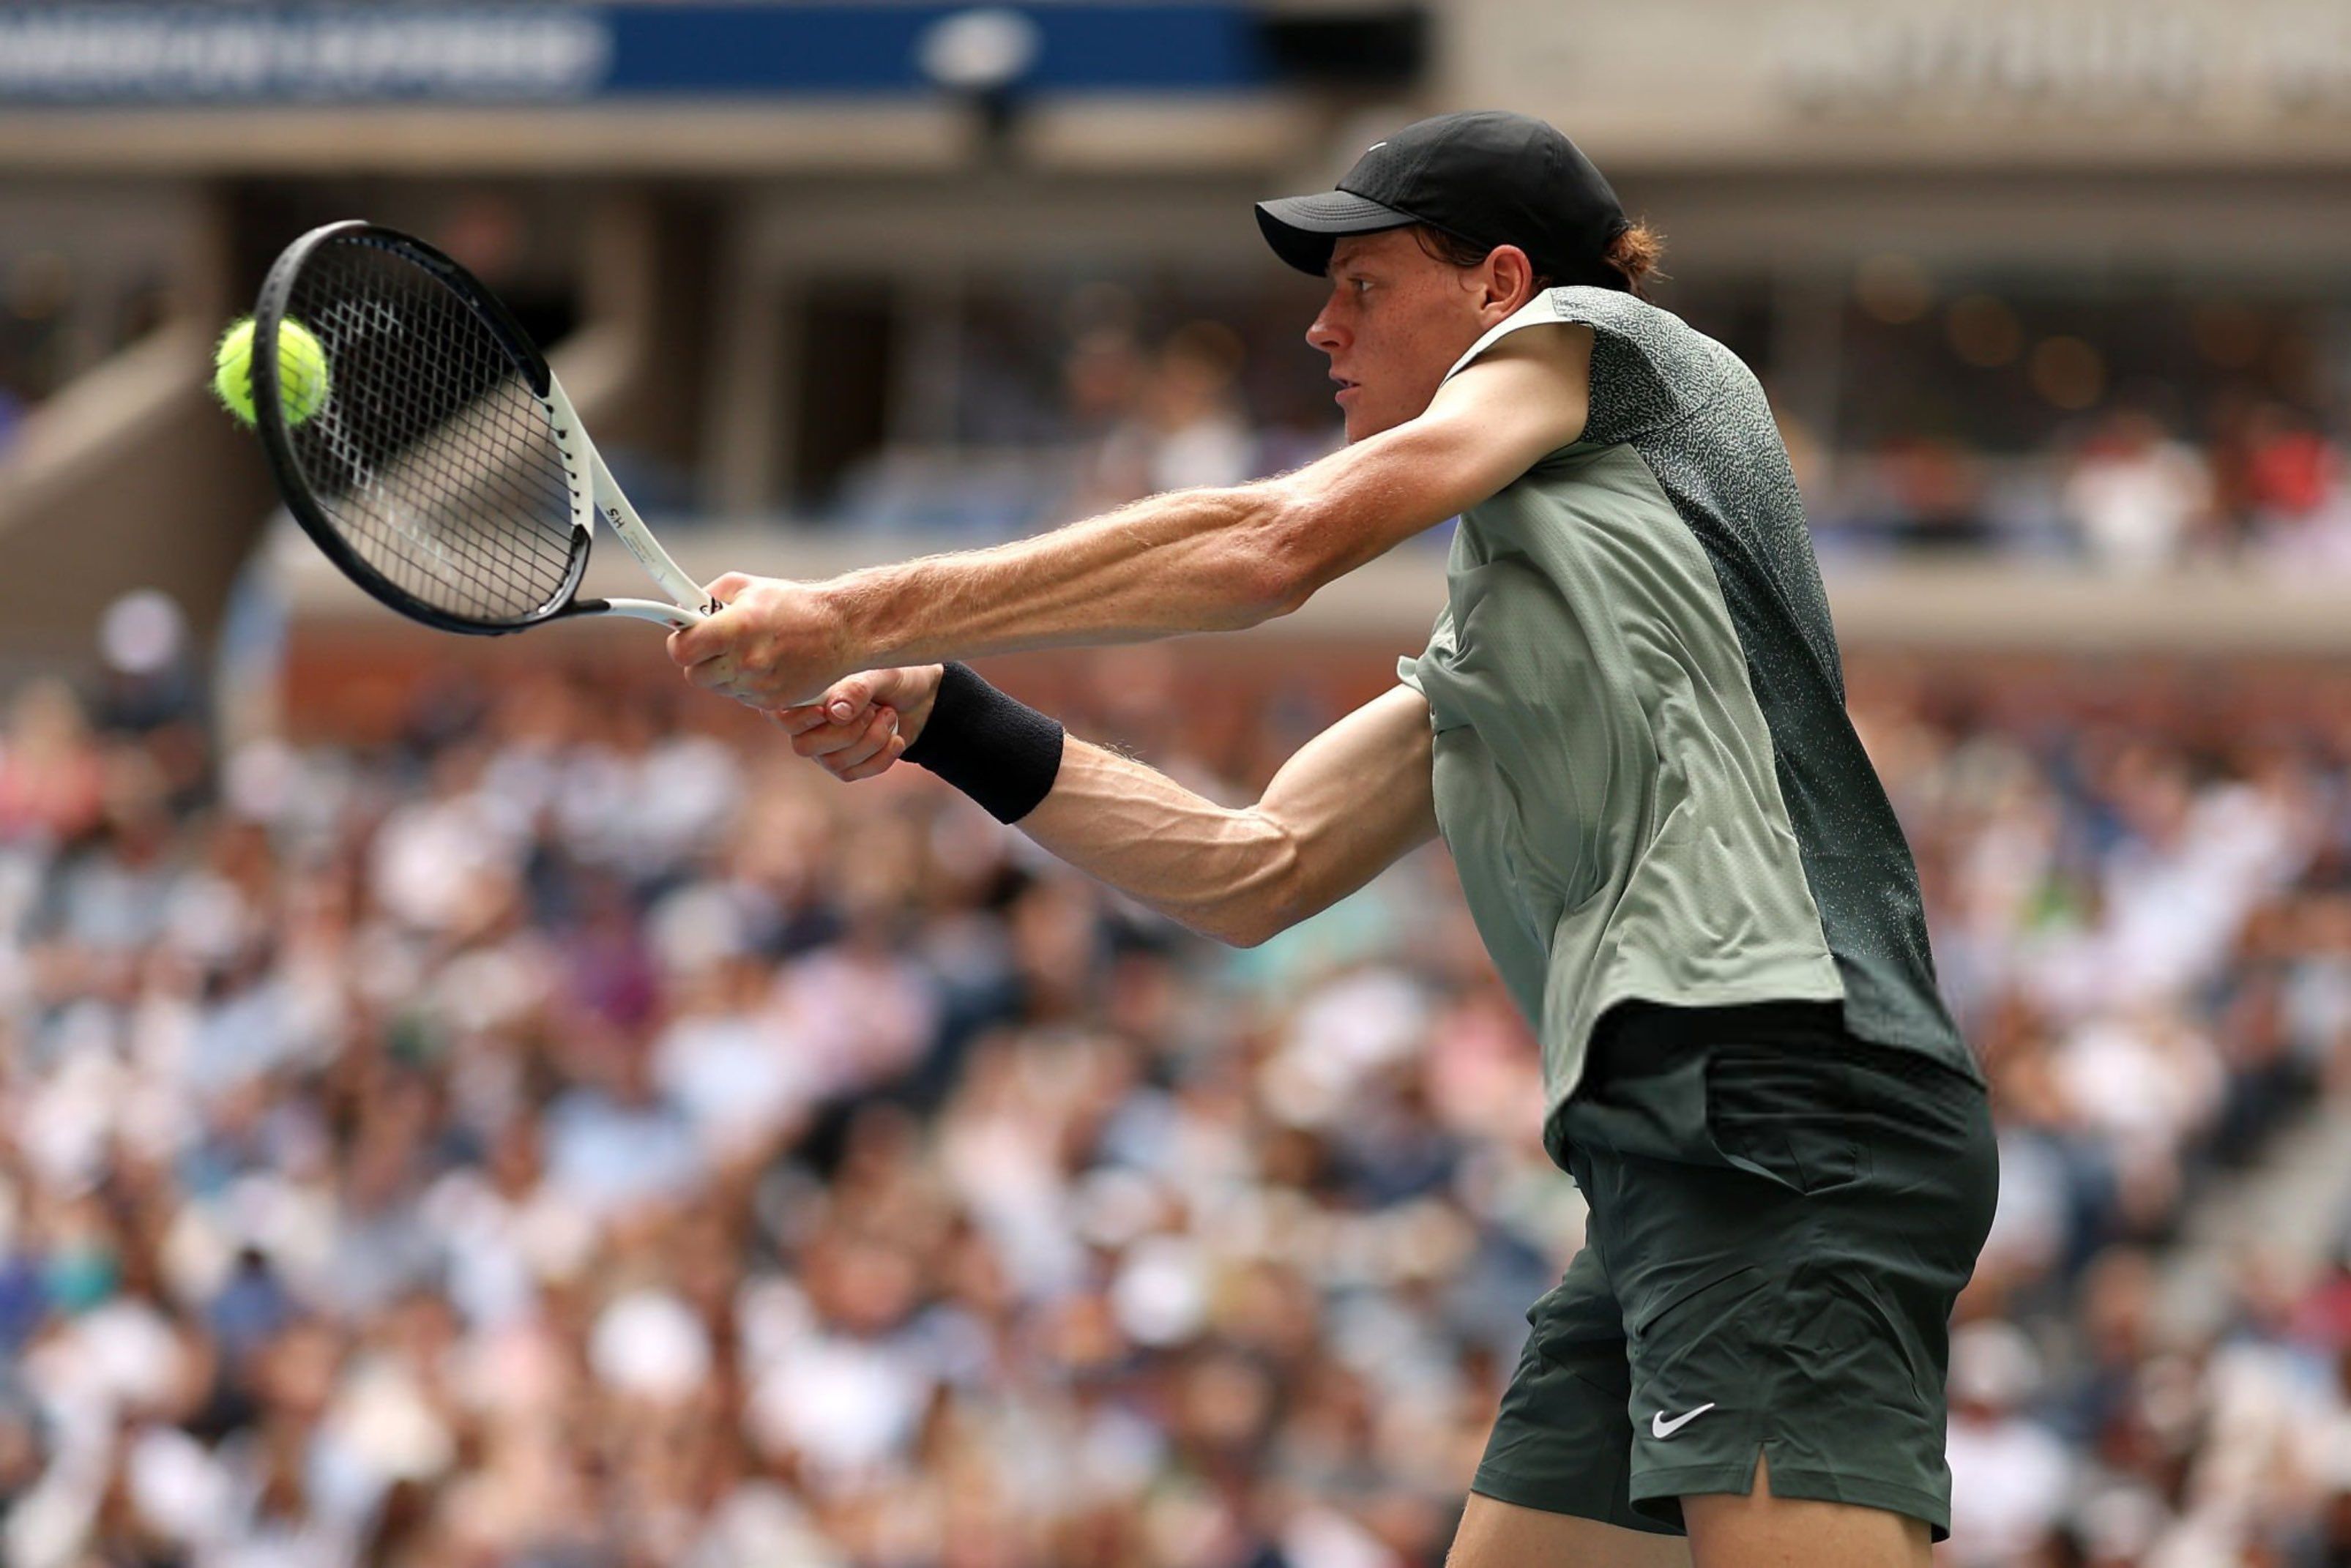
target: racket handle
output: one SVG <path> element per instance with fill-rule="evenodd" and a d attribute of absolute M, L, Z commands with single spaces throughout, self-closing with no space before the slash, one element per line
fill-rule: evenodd
<path fill-rule="evenodd" d="M 699 623 L 707 618 L 702 612 L 672 602 L 626 598 L 603 600 L 581 600 L 575 602 L 572 612 L 581 614 L 611 614 L 658 622 L 680 629 Z"/>
<path fill-rule="evenodd" d="M 622 609 L 623 605 L 645 605 L 649 601 L 610 600 L 611 612 L 665 621 L 672 624 L 693 624 L 722 607 L 669 557 L 615 480 L 605 460 L 581 431 L 577 412 L 559 382 L 550 378 L 545 396 L 559 432 L 585 460 L 589 473 L 590 504 L 596 514 L 660 588 L 671 596 L 675 608 L 687 612 L 692 619 L 682 621 L 672 615 L 653 615 L 644 609 Z"/>

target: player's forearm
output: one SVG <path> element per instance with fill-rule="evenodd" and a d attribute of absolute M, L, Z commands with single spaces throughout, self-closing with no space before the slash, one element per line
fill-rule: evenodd
<path fill-rule="evenodd" d="M 1278 771 L 1254 807 L 1235 811 L 1207 801 L 1138 762 L 1066 739 L 1051 789 L 1018 824 L 1041 845 L 1193 928 L 1238 945 L 1252 945 L 1322 910 L 1364 885 L 1399 856 L 1436 835 L 1427 706 L 1416 691 L 1399 685 L 1354 711 L 1308 743 Z"/>
<path fill-rule="evenodd" d="M 1237 945 L 1254 945 L 1289 924 L 1299 894 L 1301 856 L 1298 843 L 1281 822 L 1257 810 L 1228 809 L 1205 799 L 1144 764 L 1072 737 L 1067 741 L 1050 794 L 1017 825 L 1052 854 L 1198 933 Z"/>
<path fill-rule="evenodd" d="M 930 670 L 893 669 L 835 690 L 844 708 L 883 700 L 910 720 L 914 739 L 903 752 L 1061 859 L 1198 932 L 1240 946 L 1258 943 L 1364 885 L 1385 865 L 1436 834 L 1428 706 L 1416 689 L 1397 685 L 1319 734 L 1279 769 L 1255 806 L 1237 810 L 1208 800 L 1141 763 L 1068 737 L 1056 722 L 1007 696 L 958 664 Z M 821 758 L 839 778 L 870 777 L 867 766 L 893 737 L 856 713 L 831 726 L 813 708 L 784 716 L 799 754 Z"/>
<path fill-rule="evenodd" d="M 933 557 L 846 574 L 820 590 L 855 641 L 851 661 L 861 667 L 883 667 L 1062 645 L 1119 643 L 1253 625 L 1293 607 L 1302 574 L 1294 559 L 1286 491 L 1275 484 L 1171 492 L 1029 540 L 981 550 Z"/>

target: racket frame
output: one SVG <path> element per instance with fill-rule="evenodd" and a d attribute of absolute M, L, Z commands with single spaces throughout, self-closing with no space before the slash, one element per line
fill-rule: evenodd
<path fill-rule="evenodd" d="M 669 557 L 612 476 L 539 349 L 496 295 L 455 260 L 412 235 L 360 220 L 344 220 L 313 229 L 288 246 L 269 269 L 256 307 L 251 368 L 256 427 L 277 488 L 297 523 L 358 586 L 396 612 L 437 629 L 472 635 L 503 635 L 565 617 L 610 613 L 682 627 L 696 623 L 720 607 Z M 465 305 L 499 342 L 546 413 L 569 481 L 573 524 L 582 536 L 564 580 L 537 609 L 508 623 L 492 624 L 449 614 L 401 588 L 359 554 L 329 518 L 308 484 L 283 413 L 277 339 L 296 281 L 311 255 L 326 244 L 354 239 L 374 242 L 433 275 Z M 600 514 L 622 543 L 674 601 L 577 597 Z"/>
<path fill-rule="evenodd" d="M 671 598 L 671 602 L 627 598 L 579 601 L 556 614 L 609 613 L 658 622 L 680 627 L 696 623 L 721 607 L 670 558 L 611 475 L 606 463 L 586 434 L 583 424 L 565 392 L 549 369 L 540 398 L 554 423 L 556 437 L 572 476 L 575 524 L 592 538 L 599 517 L 639 564 Z M 583 471 L 590 481 L 583 487 L 579 479 Z"/>

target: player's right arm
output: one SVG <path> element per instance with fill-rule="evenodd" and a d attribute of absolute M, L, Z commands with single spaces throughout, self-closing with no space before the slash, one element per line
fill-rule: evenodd
<path fill-rule="evenodd" d="M 1049 852 L 1197 932 L 1237 946 L 1254 946 L 1356 891 L 1398 857 L 1435 836 L 1429 711 L 1421 695 L 1401 685 L 1356 710 L 1306 744 L 1277 773 L 1257 803 L 1235 810 L 1209 800 L 1134 758 L 1069 737 L 1050 791 L 1016 825 Z M 850 720 L 832 723 L 816 705 L 778 721 L 793 733 L 793 747 L 842 778 L 862 778 L 886 766 L 914 737 L 936 676 L 932 668 L 878 672 L 867 678 Z"/>
<path fill-rule="evenodd" d="M 726 610 L 670 637 L 669 652 L 693 683 L 766 711 L 805 703 L 848 674 L 1010 652 L 1138 641 L 1191 632 L 1238 629 L 1294 611 L 1322 587 L 1418 532 L 1485 499 L 1583 433 L 1589 411 L 1592 329 L 1562 321 L 1515 332 L 1445 382 L 1421 414 L 1284 475 L 1238 486 L 1174 491 L 1029 538 L 802 583 L 730 573 L 708 585 Z"/>

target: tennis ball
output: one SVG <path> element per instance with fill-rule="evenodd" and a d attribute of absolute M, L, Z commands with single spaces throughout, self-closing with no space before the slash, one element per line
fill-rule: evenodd
<path fill-rule="evenodd" d="M 315 414 L 329 395 L 329 375 L 326 353 L 317 338 L 298 321 L 283 319 L 277 329 L 278 373 L 283 411 L 287 423 L 297 425 Z M 256 421 L 250 364 L 255 323 L 249 317 L 234 324 L 221 340 L 215 352 L 215 373 L 212 384 L 218 398 L 240 422 L 249 426 Z"/>

